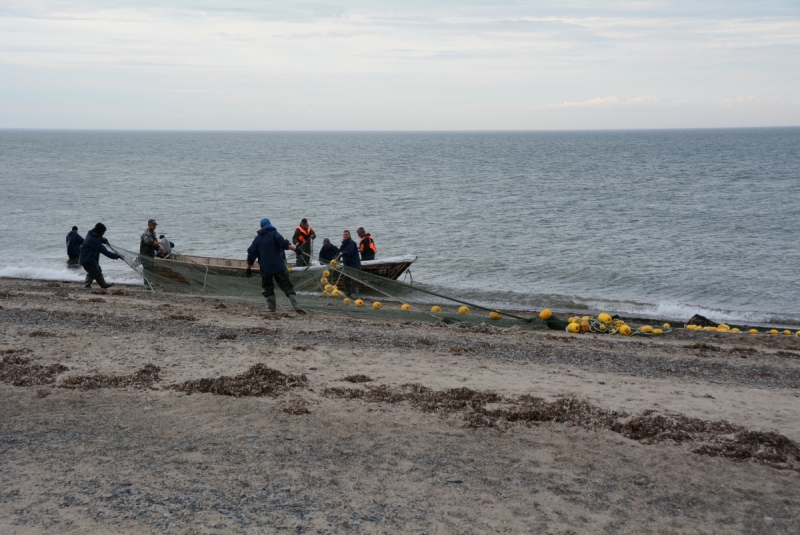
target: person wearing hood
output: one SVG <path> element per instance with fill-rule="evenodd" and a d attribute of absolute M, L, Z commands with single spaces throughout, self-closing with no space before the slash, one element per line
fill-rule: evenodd
<path fill-rule="evenodd" d="M 262 285 L 262 293 L 267 301 L 267 307 L 270 312 L 275 312 L 277 308 L 274 286 L 275 282 L 289 299 L 295 311 L 301 314 L 306 314 L 300 307 L 285 264 L 285 250 L 296 250 L 295 246 L 282 236 L 272 224 L 268 218 L 263 218 L 260 223 L 261 227 L 247 252 L 247 265 L 246 276 L 250 277 L 252 273 L 252 267 L 255 261 L 259 262 Z"/>
<path fill-rule="evenodd" d="M 344 230 L 342 243 L 340 247 L 338 256 L 342 259 L 344 266 L 350 268 L 360 270 L 361 265 L 358 247 L 352 238 L 349 230 Z M 345 293 L 348 298 L 358 298 L 358 282 L 349 276 L 345 276 Z"/>
<path fill-rule="evenodd" d="M 95 279 L 103 290 L 114 285 L 106 282 L 99 264 L 99 255 L 102 254 L 112 259 L 120 259 L 119 255 L 106 249 L 104 244 L 109 242 L 103 237 L 107 229 L 103 223 L 97 223 L 94 228 L 88 232 L 80 250 L 79 263 L 87 273 L 85 281 L 85 288 L 91 288 L 92 283 Z"/>
<path fill-rule="evenodd" d="M 68 258 L 67 266 L 74 267 L 78 267 L 79 265 L 80 249 L 84 242 L 84 238 L 78 234 L 78 227 L 73 225 L 71 232 L 68 233 L 66 237 L 66 243 Z"/>
<path fill-rule="evenodd" d="M 339 248 L 333 246 L 328 238 L 324 238 L 322 247 L 320 250 L 318 258 L 321 263 L 329 264 L 328 263 L 339 255 Z"/>

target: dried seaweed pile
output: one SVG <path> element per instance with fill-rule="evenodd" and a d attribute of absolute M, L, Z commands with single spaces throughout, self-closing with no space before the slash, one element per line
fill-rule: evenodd
<path fill-rule="evenodd" d="M 174 390 L 188 394 L 197 393 L 209 393 L 236 397 L 253 396 L 276 396 L 291 388 L 305 387 L 308 381 L 305 374 L 297 375 L 285 374 L 277 370 L 272 369 L 263 364 L 256 364 L 244 373 L 233 377 L 225 376 L 188 381 L 171 386 Z"/>
<path fill-rule="evenodd" d="M 68 368 L 60 364 L 53 364 L 46 366 L 38 364 L 32 364 L 30 358 L 19 356 L 16 351 L 14 353 L 6 354 L 0 362 L 0 381 L 9 383 L 15 386 L 29 386 L 53 384 L 58 374 L 68 370 Z"/>
<path fill-rule="evenodd" d="M 350 375 L 343 378 L 343 381 L 354 383 L 364 383 L 373 381 L 373 379 L 363 374 L 356 374 L 354 375 Z"/>
<path fill-rule="evenodd" d="M 130 375 L 121 376 L 100 374 L 85 376 L 74 376 L 66 378 L 58 387 L 64 388 L 86 390 L 105 388 L 120 388 L 131 387 L 139 389 L 152 388 L 153 384 L 160 381 L 160 367 L 151 364 L 147 364 L 141 369 Z"/>
<path fill-rule="evenodd" d="M 735 460 L 751 460 L 779 468 L 800 471 L 800 446 L 787 437 L 776 433 L 752 431 L 725 421 L 708 421 L 677 414 L 655 414 L 651 410 L 630 419 L 626 413 L 601 409 L 584 400 L 566 396 L 552 401 L 527 395 L 507 399 L 494 392 L 480 392 L 464 388 L 436 391 L 418 384 L 405 384 L 398 387 L 383 385 L 365 385 L 364 389 L 335 387 L 323 391 L 324 396 L 347 399 L 359 399 L 369 403 L 406 403 L 425 412 L 433 412 L 445 417 L 460 412 L 467 428 L 487 427 L 501 429 L 516 425 L 534 425 L 539 422 L 565 423 L 592 429 L 607 429 L 644 444 L 654 444 L 670 440 L 680 443 L 690 442 L 699 445 L 693 452 L 704 455 L 724 457 Z M 488 405 L 500 405 L 494 409 Z"/>

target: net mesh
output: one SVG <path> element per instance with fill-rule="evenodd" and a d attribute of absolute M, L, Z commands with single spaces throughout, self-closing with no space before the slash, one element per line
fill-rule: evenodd
<path fill-rule="evenodd" d="M 343 315 L 356 318 L 424 322 L 467 328 L 493 328 L 548 329 L 548 325 L 537 317 L 529 318 L 519 314 L 495 311 L 489 308 L 430 290 L 421 285 L 397 280 L 371 272 L 350 268 L 335 262 L 329 265 L 315 263 L 311 266 L 289 267 L 289 276 L 302 308 L 306 310 Z M 143 278 L 143 283 L 155 291 L 214 297 L 223 297 L 265 303 L 261 290 L 261 279 L 256 265 L 251 278 L 246 277 L 245 264 L 242 260 L 210 259 L 173 252 L 168 259 L 153 259 L 114 245 L 113 250 Z M 345 298 L 344 291 L 347 284 L 353 287 L 357 284 L 360 301 Z M 279 307 L 291 307 L 289 301 L 276 286 L 275 293 Z"/>

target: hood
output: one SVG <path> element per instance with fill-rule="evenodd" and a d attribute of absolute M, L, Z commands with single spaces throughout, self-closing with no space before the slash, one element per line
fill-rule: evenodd
<path fill-rule="evenodd" d="M 257 233 L 259 235 L 263 235 L 269 232 L 275 231 L 276 229 L 275 227 L 270 224 L 260 229 Z"/>

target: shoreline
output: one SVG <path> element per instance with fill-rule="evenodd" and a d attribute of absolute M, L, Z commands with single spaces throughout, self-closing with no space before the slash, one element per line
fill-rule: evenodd
<path fill-rule="evenodd" d="M 630 338 L 545 331 L 455 329 L 418 323 L 359 320 L 318 313 L 300 317 L 286 308 L 271 316 L 249 302 L 153 293 L 133 286 L 84 292 L 77 283 L 0 279 L 0 465 L 4 489 L 0 503 L 0 527 L 4 533 L 37 533 L 50 529 L 71 533 L 256 533 L 281 529 L 321 533 L 484 532 L 604 531 L 652 533 L 695 530 L 703 533 L 792 532 L 800 528 L 800 458 L 791 453 L 800 441 L 800 341 L 793 337 L 735 337 L 722 333 L 678 331 L 660 338 Z M 752 451 L 742 436 L 761 444 Z M 786 440 L 776 448 L 762 441 Z"/>

